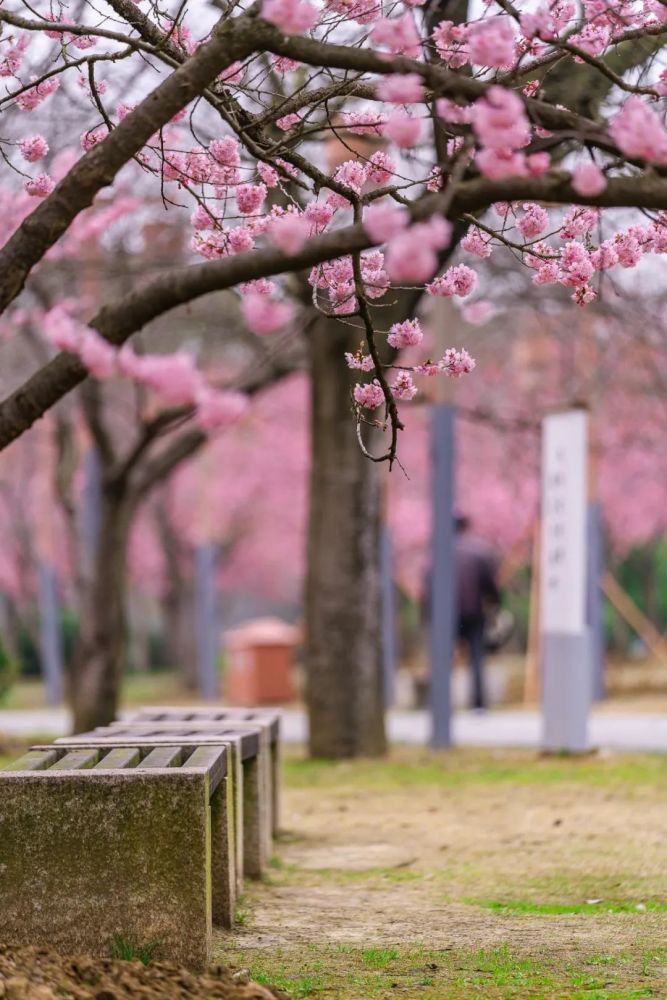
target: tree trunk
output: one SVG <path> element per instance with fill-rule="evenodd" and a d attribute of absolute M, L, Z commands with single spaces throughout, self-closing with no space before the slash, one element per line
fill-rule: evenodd
<path fill-rule="evenodd" d="M 108 724 L 116 718 L 124 663 L 126 628 L 125 618 L 127 575 L 127 554 L 129 531 L 133 514 L 133 506 L 126 492 L 106 488 L 102 494 L 99 538 L 94 563 L 93 577 L 84 594 L 79 636 L 73 661 L 70 688 L 70 702 L 72 707 L 74 732 L 80 732 Z"/>
<path fill-rule="evenodd" d="M 192 553 L 170 524 L 165 497 L 161 496 L 156 506 L 156 522 L 160 535 L 160 540 L 166 563 L 167 579 L 162 601 L 168 659 L 169 665 L 178 670 L 186 691 L 197 692 L 199 685 L 195 637 L 194 587 L 192 581 Z M 189 566 L 190 572 L 185 571 L 184 565 Z"/>
<path fill-rule="evenodd" d="M 312 457 L 306 592 L 306 635 L 305 648 L 311 756 L 337 758 L 384 754 L 386 749 L 382 687 L 379 576 L 379 467 L 361 454 L 350 409 L 350 391 L 354 380 L 344 363 L 344 351 L 357 351 L 359 332 L 324 322 L 317 324 L 311 335 L 312 369 Z"/>
<path fill-rule="evenodd" d="M 193 589 L 190 582 L 179 576 L 170 579 L 162 604 L 164 609 L 166 642 L 169 658 L 169 665 L 177 669 L 185 689 L 191 692 L 198 692 L 198 678 L 196 649 L 194 633 L 194 602 Z"/>

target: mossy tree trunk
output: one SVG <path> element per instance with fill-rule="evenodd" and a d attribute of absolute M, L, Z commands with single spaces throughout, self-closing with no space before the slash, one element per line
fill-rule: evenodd
<path fill-rule="evenodd" d="M 321 322 L 311 331 L 312 413 L 312 453 L 306 594 L 306 636 L 305 649 L 311 756 L 337 758 L 382 754 L 386 750 L 381 665 L 379 571 L 380 480 L 378 466 L 364 457 L 357 441 L 355 423 L 351 416 L 350 393 L 354 380 L 344 362 L 344 352 L 357 350 L 360 335 L 345 325 Z"/>

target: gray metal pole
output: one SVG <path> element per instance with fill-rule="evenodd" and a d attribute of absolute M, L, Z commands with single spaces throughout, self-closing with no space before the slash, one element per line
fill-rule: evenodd
<path fill-rule="evenodd" d="M 430 691 L 432 719 L 432 746 L 437 747 L 451 746 L 451 674 L 455 643 L 454 508 L 455 406 L 436 404 L 432 414 L 432 518 L 432 558 L 430 584 Z"/>
<path fill-rule="evenodd" d="M 195 613 L 197 660 L 200 694 L 206 700 L 216 700 L 218 696 L 218 644 L 219 640 L 218 627 L 217 591 L 215 579 L 216 559 L 216 551 L 213 543 L 205 543 L 198 546 L 195 551 Z"/>
<path fill-rule="evenodd" d="M 63 696 L 62 669 L 62 654 L 58 615 L 57 584 L 55 569 L 52 563 L 42 560 L 38 565 L 39 597 L 40 647 L 41 664 L 46 693 L 47 705 L 60 705 Z"/>
<path fill-rule="evenodd" d="M 588 505 L 587 518 L 588 550 L 587 611 L 587 620 L 590 632 L 592 667 L 593 697 L 595 701 L 603 700 L 606 696 L 605 673 L 605 652 L 603 610 L 602 579 L 604 572 L 604 536 L 602 510 L 600 501 L 590 501 Z"/>
<path fill-rule="evenodd" d="M 398 660 L 396 627 L 397 618 L 393 569 L 393 550 L 391 533 L 387 525 L 382 525 L 380 535 L 380 580 L 381 596 L 382 654 L 384 702 L 386 707 L 393 706 L 395 699 L 395 674 Z"/>

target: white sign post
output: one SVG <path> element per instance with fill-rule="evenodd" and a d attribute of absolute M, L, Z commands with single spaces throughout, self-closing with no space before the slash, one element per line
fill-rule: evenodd
<path fill-rule="evenodd" d="M 541 629 L 543 747 L 547 750 L 583 751 L 588 748 L 588 717 L 592 699 L 591 646 L 587 618 L 587 413 L 581 409 L 547 416 L 543 423 L 542 488 Z"/>

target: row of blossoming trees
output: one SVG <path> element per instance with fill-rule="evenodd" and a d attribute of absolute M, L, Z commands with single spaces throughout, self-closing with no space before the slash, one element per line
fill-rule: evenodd
<path fill-rule="evenodd" d="M 496 252 L 511 252 L 533 272 L 536 285 L 563 285 L 579 307 L 593 303 L 605 277 L 666 251 L 667 135 L 663 122 L 666 81 L 659 59 L 667 11 L 661 0 L 525 4 L 502 0 L 468 12 L 460 2 L 375 4 L 374 0 L 272 0 L 220 9 L 217 4 L 56 1 L 36 7 L 11 0 L 0 11 L 1 135 L 7 185 L 26 196 L 7 200 L 7 238 L 0 252 L 0 309 L 7 328 L 26 338 L 23 310 L 39 295 L 40 272 L 111 190 L 111 206 L 129 186 L 140 199 L 160 200 L 164 212 L 189 211 L 196 262 L 158 270 L 93 308 L 63 295 L 48 302 L 37 334 L 52 356 L 8 391 L 0 406 L 0 445 L 7 448 L 81 383 L 98 451 L 106 446 L 95 416 L 101 384 L 122 399 L 125 383 L 162 400 L 158 430 L 189 427 L 155 455 L 151 473 L 240 418 L 257 377 L 214 378 L 184 350 L 148 357 L 131 342 L 146 325 L 166 322 L 171 311 L 215 291 L 234 290 L 247 331 L 266 340 L 266 353 L 280 368 L 280 331 L 297 328 L 307 332 L 313 381 L 313 435 L 306 644 L 313 751 L 337 756 L 380 751 L 384 746 L 378 665 L 376 552 L 379 503 L 378 463 L 394 466 L 400 447 L 402 403 L 418 394 L 422 380 L 469 373 L 475 361 L 456 346 L 407 366 L 396 352 L 418 346 L 424 335 L 417 312 L 422 298 L 473 296 L 470 315 L 484 316 L 490 296 L 471 264 Z M 82 640 L 79 721 L 108 717 L 116 705 L 122 608 L 99 585 L 88 593 L 92 634 Z M 98 555 L 100 567 L 111 563 L 127 530 L 129 508 L 117 503 L 131 460 L 148 450 L 143 426 L 127 454 L 107 441 L 104 501 L 110 522 Z M 452 267 L 448 260 L 457 245 L 466 257 Z"/>

